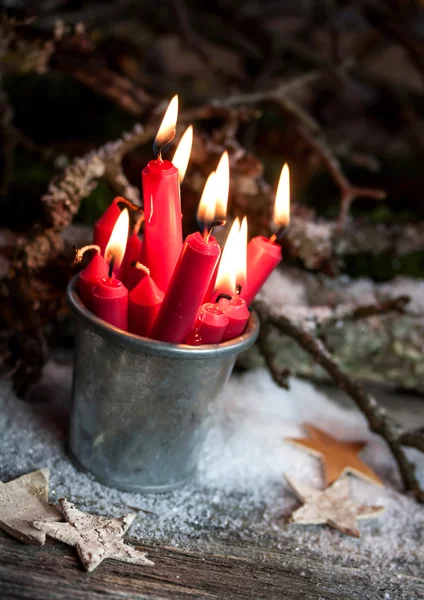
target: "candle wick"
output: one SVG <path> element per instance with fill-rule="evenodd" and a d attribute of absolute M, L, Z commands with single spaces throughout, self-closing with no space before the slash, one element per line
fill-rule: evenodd
<path fill-rule="evenodd" d="M 276 232 L 269 238 L 269 242 L 272 243 L 280 242 L 285 235 L 287 234 L 288 230 L 288 224 L 283 224 L 285 225 L 280 226 Z"/>
<path fill-rule="evenodd" d="M 127 199 L 122 197 L 117 197 L 119 198 L 115 198 L 114 202 L 118 205 L 123 204 L 132 210 L 136 212 L 140 213 L 140 217 L 144 220 L 144 212 L 142 207 Z"/>
<path fill-rule="evenodd" d="M 237 284 L 236 287 L 236 294 L 239 295 L 240 295 L 240 294 L 242 290 L 242 286 L 241 284 Z"/>
<path fill-rule="evenodd" d="M 108 275 L 110 280 L 111 279 L 113 274 L 113 270 L 116 258 L 116 256 L 114 255 L 112 255 L 109 265 L 109 270 Z"/>
<path fill-rule="evenodd" d="M 209 237 L 210 239 L 211 233 L 213 228 L 211 227 L 209 228 L 205 226 L 203 230 L 203 236 L 202 234 L 203 239 L 205 242 L 209 242 Z"/>
<path fill-rule="evenodd" d="M 215 303 L 218 303 L 220 299 L 224 298 L 228 300 L 232 300 L 233 298 L 232 296 L 225 293 L 222 293 L 218 295 L 215 301 Z"/>
<path fill-rule="evenodd" d="M 101 249 L 100 246 L 96 245 L 87 245 L 79 249 L 75 246 L 74 247 L 75 253 L 74 264 L 77 264 L 81 262 L 86 251 L 90 250 L 94 250 L 99 254 L 101 253 Z"/>
<path fill-rule="evenodd" d="M 137 261 L 134 261 L 130 263 L 130 266 L 135 268 L 139 270 L 144 272 L 147 276 L 150 276 L 150 270 L 148 267 L 141 263 Z"/>
<path fill-rule="evenodd" d="M 138 235 L 141 225 L 144 222 L 145 218 L 144 211 L 143 213 L 139 215 L 133 228 L 132 234 L 134 235 Z"/>

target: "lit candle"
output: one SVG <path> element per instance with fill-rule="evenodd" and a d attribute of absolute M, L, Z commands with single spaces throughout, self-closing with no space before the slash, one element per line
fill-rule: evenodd
<path fill-rule="evenodd" d="M 216 210 L 218 218 L 225 216 L 227 212 L 227 208 L 229 193 L 230 172 L 229 169 L 229 159 L 227 151 L 224 152 L 221 157 L 216 170 L 214 174 L 220 182 L 219 195 L 216 201 Z M 204 302 L 207 303 L 211 301 L 214 302 L 213 291 L 215 287 L 219 264 L 218 264 L 213 275 L 209 286 L 204 298 Z"/>
<path fill-rule="evenodd" d="M 235 267 L 239 250 L 240 221 L 237 216 L 234 221 L 227 237 L 219 264 L 217 272 L 215 287 L 212 296 L 212 300 L 216 302 L 216 297 L 220 294 L 234 295 L 236 291 L 236 280 L 237 272 Z"/>
<path fill-rule="evenodd" d="M 138 284 L 134 287 L 129 294 L 128 323 L 128 328 L 130 332 L 143 337 L 148 337 L 157 315 L 163 300 L 164 294 L 157 286 L 150 275 L 149 269 L 139 262 L 135 262 L 131 267 L 139 273 L 142 278 Z"/>
<path fill-rule="evenodd" d="M 125 251 L 128 235 L 129 214 L 126 208 L 120 214 L 113 230 L 108 244 L 105 250 L 105 259 L 109 264 L 109 271 L 108 276 L 100 280 L 93 288 L 92 301 L 92 310 L 96 315 L 112 325 L 124 330 L 128 330 L 128 290 L 119 279 L 113 277 L 113 273 L 119 271 Z"/>
<path fill-rule="evenodd" d="M 86 268 L 80 272 L 78 279 L 78 289 L 80 297 L 85 306 L 90 310 L 92 309 L 92 297 L 93 287 L 102 279 L 108 275 L 108 266 L 104 258 L 101 254 L 101 248 L 96 245 L 89 245 L 76 250 L 75 263 L 81 262 L 85 252 L 89 250 L 96 250 L 96 253 L 90 261 Z"/>
<path fill-rule="evenodd" d="M 174 343 L 182 343 L 192 331 L 199 310 L 220 256 L 220 249 L 218 243 L 211 235 L 212 227 L 222 224 L 225 215 L 220 215 L 216 200 L 222 196 L 220 188 L 221 183 L 216 173 L 212 173 L 207 180 L 198 211 L 198 219 L 203 235 L 196 233 L 187 236 L 171 281 L 151 333 L 151 338 Z"/>
<path fill-rule="evenodd" d="M 218 306 L 228 318 L 228 324 L 221 341 L 227 341 L 241 335 L 244 331 L 249 318 L 250 314 L 245 301 L 239 296 L 246 276 L 247 226 L 247 220 L 245 216 L 240 227 L 239 220 L 235 219 L 227 239 L 223 252 L 218 272 L 217 281 L 217 295 Z"/>
<path fill-rule="evenodd" d="M 247 278 L 246 285 L 241 294 L 248 306 L 253 301 L 256 295 L 270 275 L 273 270 L 280 262 L 282 258 L 281 246 L 277 242 L 286 232 L 289 224 L 290 214 L 290 190 L 289 169 L 286 163 L 282 170 L 277 190 L 274 208 L 274 215 L 273 219 L 278 228 L 277 232 L 269 238 L 262 236 L 255 237 L 249 242 L 247 252 Z"/>
<path fill-rule="evenodd" d="M 143 243 L 143 256 L 154 280 L 161 290 L 166 291 L 182 249 L 182 220 L 178 169 L 169 161 L 162 159 L 162 152 L 174 137 L 178 111 L 178 96 L 175 96 L 169 105 L 156 137 L 154 145 L 157 158 L 149 162 L 142 172 L 144 206 L 145 214 L 145 229 Z"/>
<path fill-rule="evenodd" d="M 205 344 L 215 344 L 221 342 L 228 325 L 228 316 L 220 309 L 216 303 L 205 303 L 202 306 L 197 316 L 194 328 L 185 341 L 186 344 L 195 346 Z"/>

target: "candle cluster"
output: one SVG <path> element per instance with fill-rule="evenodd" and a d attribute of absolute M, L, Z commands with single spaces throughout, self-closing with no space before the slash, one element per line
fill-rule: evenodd
<path fill-rule="evenodd" d="M 274 222 L 278 230 L 269 239 L 262 236 L 255 237 L 247 244 L 247 218 L 234 220 L 222 252 L 212 230 L 225 224 L 229 192 L 230 174 L 228 153 L 224 152 L 215 171 L 210 174 L 204 187 L 197 214 L 199 231 L 183 239 L 180 188 L 190 157 L 193 134 L 192 126 L 187 129 L 178 146 L 172 162 L 162 158 L 162 153 L 174 138 L 178 113 L 178 97 L 175 96 L 168 107 L 154 142 L 155 157 L 142 171 L 144 211 L 122 198 L 116 198 L 94 225 L 94 244 L 78 250 L 76 260 L 80 260 L 86 250 L 95 250 L 95 255 L 79 276 L 79 294 L 86 307 L 109 324 L 137 335 L 171 343 L 195 345 L 214 344 L 230 340 L 243 334 L 249 317 L 249 306 L 272 271 L 282 259 L 280 240 L 289 223 L 289 172 L 286 164 L 282 169 L 274 209 Z M 130 211 L 134 211 L 133 226 L 130 233 Z M 144 237 L 140 239 L 139 230 L 144 220 Z"/>

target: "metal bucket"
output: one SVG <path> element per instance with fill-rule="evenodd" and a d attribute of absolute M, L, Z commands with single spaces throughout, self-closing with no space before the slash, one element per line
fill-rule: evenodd
<path fill-rule="evenodd" d="M 227 382 L 238 354 L 252 345 L 257 338 L 259 326 L 257 316 L 252 313 L 244 334 L 236 339 L 220 344 L 195 347 L 160 342 L 131 334 L 109 325 L 86 309 L 77 294 L 77 276 L 70 281 L 67 292 L 68 302 L 77 319 L 77 326 L 72 397 L 73 401 L 69 446 L 71 454 L 79 465 L 93 474 L 97 480 L 107 485 L 125 490 L 141 492 L 155 492 L 171 490 L 187 481 L 196 471 L 200 449 L 218 407 L 217 397 Z"/>

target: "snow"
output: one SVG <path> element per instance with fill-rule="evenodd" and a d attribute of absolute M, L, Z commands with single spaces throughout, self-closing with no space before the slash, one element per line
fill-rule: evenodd
<path fill-rule="evenodd" d="M 79 472 L 68 459 L 64 446 L 70 393 L 70 367 L 49 363 L 43 381 L 34 389 L 28 402 L 17 400 L 7 382 L 0 385 L 1 441 L 0 480 L 7 481 L 29 471 L 46 466 L 51 468 L 50 496 L 52 501 L 64 496 L 82 509 L 104 515 L 119 515 L 137 509 L 138 515 L 129 535 L 138 540 L 194 549 L 249 543 L 261 548 L 283 550 L 288 544 L 310 555 L 320 555 L 349 566 L 359 567 L 373 563 L 373 577 L 391 577 L 390 573 L 399 568 L 410 576 L 418 576 L 424 560 L 424 509 L 406 495 L 399 492 L 400 483 L 390 454 L 382 441 L 369 432 L 363 416 L 355 410 L 337 404 L 311 384 L 292 378 L 289 392 L 278 388 L 264 369 L 232 377 L 221 399 L 216 423 L 209 435 L 202 452 L 197 479 L 185 487 L 168 494 L 150 495 L 123 492 L 105 487 L 86 474 Z M 327 527 L 303 527 L 285 523 L 285 519 L 298 503 L 284 482 L 284 472 L 312 486 L 322 486 L 319 460 L 283 441 L 284 437 L 302 435 L 301 422 L 308 421 L 342 439 L 369 441 L 363 457 L 386 482 L 385 488 L 351 477 L 352 495 L 357 502 L 387 506 L 381 518 L 360 523 L 361 539 L 348 538 Z M 419 474 L 424 484 L 424 457 L 417 452 L 410 451 L 416 460 Z"/>

